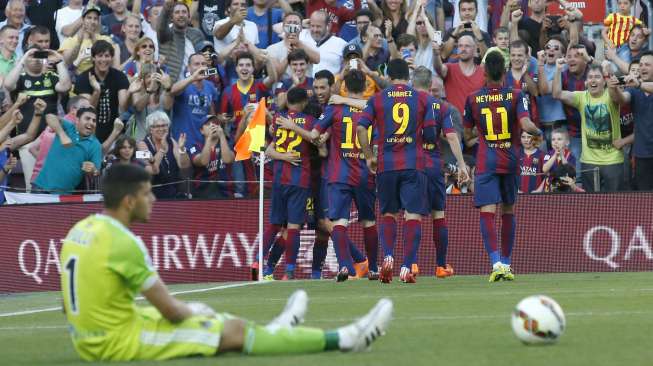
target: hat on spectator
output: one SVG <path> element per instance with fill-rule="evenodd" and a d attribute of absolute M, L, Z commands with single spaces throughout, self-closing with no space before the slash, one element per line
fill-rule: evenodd
<path fill-rule="evenodd" d="M 214 51 L 215 51 L 215 49 L 214 44 L 210 41 L 205 40 L 197 43 L 194 46 L 196 52 L 201 52 L 205 50 L 205 49 L 209 47 Z"/>
<path fill-rule="evenodd" d="M 207 115 L 203 123 L 201 124 L 203 125 L 212 121 L 215 120 L 217 121 L 218 120 L 218 116 L 214 115 Z"/>
<path fill-rule="evenodd" d="M 102 15 L 101 14 L 101 10 L 98 6 L 92 5 L 85 7 L 82 13 L 82 17 L 85 17 L 89 12 L 94 11 L 98 13 L 98 16 Z"/>
<path fill-rule="evenodd" d="M 362 58 L 363 57 L 363 53 L 360 47 L 354 44 L 349 44 L 344 48 L 343 53 L 343 58 L 347 59 L 346 58 L 350 55 L 355 54 Z"/>

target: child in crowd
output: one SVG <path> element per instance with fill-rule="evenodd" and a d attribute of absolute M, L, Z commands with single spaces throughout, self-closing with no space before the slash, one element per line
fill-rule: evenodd
<path fill-rule="evenodd" d="M 546 175 L 553 171 L 559 165 L 567 164 L 575 166 L 576 162 L 576 157 L 571 152 L 569 148 L 570 142 L 568 132 L 563 128 L 553 130 L 551 139 L 552 149 L 544 157 L 543 171 Z M 551 180 L 549 174 L 547 176 L 544 180 L 543 187 L 541 187 L 544 192 L 551 192 Z"/>
<path fill-rule="evenodd" d="M 522 131 L 521 136 L 520 165 L 520 174 L 519 193 L 530 193 L 535 191 L 541 186 L 543 179 L 544 152 L 539 149 L 540 141 L 539 139 L 525 131 Z"/>

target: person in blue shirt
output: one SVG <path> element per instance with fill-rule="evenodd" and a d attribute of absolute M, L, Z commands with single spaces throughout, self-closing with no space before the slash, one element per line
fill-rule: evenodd
<path fill-rule="evenodd" d="M 257 48 L 264 49 L 270 45 L 280 41 L 279 35 L 273 30 L 273 25 L 280 23 L 282 23 L 284 12 L 292 12 L 292 9 L 285 0 L 278 1 L 279 5 L 284 9 L 268 6 L 269 0 L 254 0 L 252 5 L 247 10 L 247 14 L 245 19 L 253 22 L 257 25 L 258 31 L 258 37 L 259 41 L 256 45 Z"/>
<path fill-rule="evenodd" d="M 56 193 L 71 193 L 81 182 L 85 175 L 98 176 L 102 160 L 102 146 L 95 135 L 97 111 L 91 107 L 78 109 L 77 114 L 78 121 L 76 125 L 66 120 L 60 121 L 56 115 L 50 114 L 46 115 L 46 123 L 55 131 L 56 135 L 42 169 L 32 187 L 36 189 Z"/>

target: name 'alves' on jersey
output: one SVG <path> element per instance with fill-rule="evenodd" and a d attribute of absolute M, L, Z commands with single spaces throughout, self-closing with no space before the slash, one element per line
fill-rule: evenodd
<path fill-rule="evenodd" d="M 484 173 L 517 174 L 519 170 L 520 119 L 529 117 L 528 100 L 523 92 L 519 89 L 514 89 L 510 87 L 495 86 L 485 86 L 466 98 L 463 124 L 466 129 L 476 127 L 479 135 L 479 146 L 476 159 L 476 174 Z"/>

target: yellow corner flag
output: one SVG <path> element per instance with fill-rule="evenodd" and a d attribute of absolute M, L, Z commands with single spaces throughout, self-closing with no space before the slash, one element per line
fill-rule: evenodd
<path fill-rule="evenodd" d="M 266 107 L 266 101 L 263 97 L 259 102 L 254 114 L 242 136 L 238 140 L 235 146 L 236 156 L 235 160 L 238 161 L 248 159 L 251 157 L 251 152 L 261 152 L 261 150 L 265 144 Z"/>

